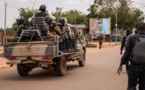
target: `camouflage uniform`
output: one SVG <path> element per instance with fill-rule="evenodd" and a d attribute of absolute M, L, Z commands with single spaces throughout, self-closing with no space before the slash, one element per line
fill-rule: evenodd
<path fill-rule="evenodd" d="M 59 26 L 54 24 L 51 24 L 49 28 L 52 34 L 54 35 L 58 34 L 56 35 L 59 35 L 59 43 L 63 42 L 63 37 L 62 39 L 60 34 L 61 30 Z"/>

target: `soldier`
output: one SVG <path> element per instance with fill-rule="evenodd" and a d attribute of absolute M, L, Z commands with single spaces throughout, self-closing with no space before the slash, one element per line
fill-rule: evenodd
<path fill-rule="evenodd" d="M 46 13 L 46 6 L 47 5 L 43 4 L 41 5 L 40 6 L 39 11 L 41 12 L 36 13 L 34 17 L 44 17 L 44 18 L 49 15 Z"/>
<path fill-rule="evenodd" d="M 15 37 L 19 37 L 23 29 L 25 28 L 24 24 L 24 20 L 21 16 L 21 18 L 17 18 L 16 21 L 16 22 L 18 26 Z M 16 39 L 8 39 L 9 42 L 17 42 L 18 38 L 14 38 Z"/>
<path fill-rule="evenodd" d="M 43 36 L 47 36 L 45 35 L 50 36 L 54 35 L 51 33 L 50 34 L 49 28 L 46 22 L 47 18 L 44 17 L 49 16 L 48 15 L 46 12 L 46 5 L 42 4 L 44 5 L 41 5 L 39 9 L 41 11 L 37 13 L 36 12 L 35 17 L 43 17 L 45 18 L 45 21 L 43 23 L 43 27 L 39 26 L 37 26 L 35 27 L 41 30 L 42 37 Z M 53 39 L 52 38 L 52 40 L 53 40 Z"/>
<path fill-rule="evenodd" d="M 102 34 L 99 34 L 98 38 L 97 38 L 99 41 L 99 48 L 100 50 L 102 46 L 102 42 L 103 38 Z"/>
<path fill-rule="evenodd" d="M 45 17 L 47 18 L 47 24 L 49 25 L 49 29 L 51 33 L 55 35 L 56 34 L 60 36 L 64 35 L 68 30 L 62 31 L 61 32 L 60 26 L 58 26 L 54 20 L 55 20 L 55 17 L 49 16 Z"/>
<path fill-rule="evenodd" d="M 122 55 L 123 48 L 125 47 L 125 43 L 128 37 L 131 33 L 131 30 L 129 29 L 127 29 L 127 31 L 126 35 L 122 38 L 121 47 L 120 54 Z M 128 67 L 129 63 L 127 61 L 126 66 L 126 71 L 128 71 Z"/>
<path fill-rule="evenodd" d="M 131 62 L 128 72 L 128 90 L 136 90 L 136 87 L 139 79 L 139 90 L 145 90 L 145 23 L 143 22 L 139 22 L 137 26 L 138 33 L 136 35 L 134 34 L 129 35 L 129 36 L 126 43 L 125 47 L 126 49 L 124 55 L 122 56 L 120 65 L 118 69 L 118 73 L 120 76 L 120 72 L 122 71 L 122 65 L 127 63 L 130 58 L 130 61 Z"/>
<path fill-rule="evenodd" d="M 72 47 L 74 50 L 75 48 L 74 42 L 73 42 L 69 32 L 70 32 L 70 28 L 67 23 L 67 19 L 62 17 L 63 18 L 61 18 L 57 21 L 57 25 L 59 25 L 62 32 L 66 32 L 68 33 L 64 33 L 63 37 L 64 43 L 63 43 L 66 48 L 64 48 L 68 51 L 71 51 Z"/>

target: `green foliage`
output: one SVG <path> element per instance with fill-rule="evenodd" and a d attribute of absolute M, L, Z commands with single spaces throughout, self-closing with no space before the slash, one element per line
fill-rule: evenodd
<path fill-rule="evenodd" d="M 24 23 L 27 25 L 25 26 L 29 26 L 30 25 L 28 19 L 31 18 L 32 18 L 33 14 L 33 9 L 25 8 L 20 8 L 19 10 L 18 8 L 19 14 L 20 16 L 24 18 Z M 38 10 L 36 9 L 34 9 L 34 13 L 38 12 Z"/>
<path fill-rule="evenodd" d="M 121 27 L 121 36 L 124 36 L 124 31 Z"/>
<path fill-rule="evenodd" d="M 139 19 L 143 19 L 145 18 L 141 17 L 143 14 L 143 12 L 136 8 L 130 7 L 131 3 L 132 5 L 132 0 L 119 0 L 118 5 L 114 4 L 116 3 L 116 0 L 94 0 L 94 4 L 90 6 L 91 7 L 87 10 L 90 12 L 87 17 L 90 18 L 107 18 L 111 17 L 111 23 L 112 31 L 115 27 L 116 21 L 116 11 L 117 9 L 118 22 L 118 26 L 121 30 L 121 28 L 124 30 L 128 28 L 131 28 L 132 29 L 139 20 Z"/>
<path fill-rule="evenodd" d="M 84 15 L 81 11 L 73 10 L 69 10 L 71 11 L 64 12 L 62 15 L 62 17 L 66 17 L 68 21 L 68 23 L 75 24 L 75 23 L 78 24 L 87 24 L 87 19 L 85 13 Z"/>
<path fill-rule="evenodd" d="M 1 26 L 0 31 L 4 30 Z"/>
<path fill-rule="evenodd" d="M 16 31 L 18 27 L 19 26 L 15 23 L 14 22 L 12 29 L 14 31 Z"/>
<path fill-rule="evenodd" d="M 67 17 L 68 23 L 72 24 L 76 24 L 74 23 L 79 24 L 87 24 L 88 23 L 87 20 L 88 20 L 85 14 L 84 15 L 81 11 L 75 10 L 70 10 L 62 13 L 61 10 L 61 8 L 57 7 L 56 10 L 56 12 L 52 14 L 55 15 L 56 19 L 56 21 L 61 17 L 65 17 L 66 19 Z"/>
<path fill-rule="evenodd" d="M 18 9 L 19 13 L 19 17 L 20 16 L 24 18 L 24 24 L 29 27 L 30 25 L 29 21 L 27 20 L 30 18 L 32 18 L 33 14 L 33 9 L 25 8 L 22 8 Z M 18 27 L 19 26 L 15 23 L 14 23 L 11 29 L 12 30 L 16 31 Z M 36 9 L 34 9 L 34 13 L 38 12 L 38 10 Z"/>
<path fill-rule="evenodd" d="M 94 4 L 90 6 L 89 10 L 88 8 L 89 14 L 87 15 L 83 14 L 81 11 L 75 10 L 71 10 L 64 12 L 62 12 L 62 8 L 58 7 L 57 7 L 55 12 L 51 15 L 55 15 L 56 19 L 56 21 L 61 17 L 66 17 L 68 19 L 68 23 L 73 24 L 84 24 L 89 25 L 89 18 L 111 18 L 111 25 L 112 31 L 115 27 L 116 21 L 116 11 L 117 9 L 118 19 L 118 28 L 124 30 L 128 28 L 132 29 L 139 20 L 140 19 L 144 19 L 144 17 L 142 17 L 143 13 L 140 9 L 135 8 L 131 7 L 132 1 L 133 0 L 119 0 L 119 1 L 118 5 L 114 4 L 116 3 L 116 0 L 94 0 Z M 23 17 L 26 25 L 29 27 L 29 24 L 28 19 L 33 16 L 33 10 L 28 8 L 20 8 L 19 11 L 19 15 Z M 17 30 L 17 26 L 18 27 L 15 22 L 12 28 L 10 29 L 14 30 Z M 39 11 L 36 8 L 34 11 L 35 13 Z"/>

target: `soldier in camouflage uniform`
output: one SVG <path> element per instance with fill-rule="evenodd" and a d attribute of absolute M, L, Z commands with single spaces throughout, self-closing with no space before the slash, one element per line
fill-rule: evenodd
<path fill-rule="evenodd" d="M 64 34 L 63 37 L 64 42 L 63 43 L 65 47 L 65 50 L 66 48 L 69 53 L 72 49 L 73 47 L 75 49 L 74 43 L 75 44 L 73 41 L 71 36 L 70 35 L 70 30 L 71 30 L 67 22 L 67 19 L 62 17 L 63 18 L 61 18 L 57 21 L 57 25 L 59 25 L 62 32 L 68 32 Z"/>
<path fill-rule="evenodd" d="M 47 24 L 49 25 L 49 29 L 52 34 L 55 35 L 59 35 L 60 43 L 63 42 L 63 38 L 60 37 L 63 36 L 67 31 L 68 30 L 64 31 L 61 31 L 60 26 L 58 26 L 54 20 L 56 19 L 51 16 L 47 16 L 46 19 L 47 17 Z"/>

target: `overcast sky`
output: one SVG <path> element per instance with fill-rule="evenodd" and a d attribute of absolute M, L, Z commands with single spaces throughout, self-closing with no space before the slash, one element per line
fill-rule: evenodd
<path fill-rule="evenodd" d="M 58 7 L 63 7 L 63 11 L 62 9 L 63 12 L 73 9 L 76 9 L 82 11 L 82 12 L 87 14 L 88 12 L 87 10 L 92 3 L 93 5 L 94 0 L 37 0 L 35 4 L 35 7 L 33 8 L 40 8 L 38 7 L 42 4 L 46 4 L 47 5 L 47 9 L 50 13 L 51 12 L 55 11 L 55 8 Z M 4 3 L 5 1 L 8 5 L 7 10 L 7 27 L 11 27 L 14 22 L 15 22 L 15 18 L 19 15 L 18 12 L 18 8 L 22 8 L 21 7 L 25 8 L 27 7 L 32 8 L 32 3 L 31 1 L 35 2 L 34 1 L 36 0 L 0 0 L 0 27 L 2 27 L 3 29 L 4 25 Z M 134 3 L 134 6 L 140 8 L 140 7 L 145 6 L 145 0 L 132 0 L 134 1 L 133 5 Z M 141 9 L 145 14 L 145 8 L 141 8 Z"/>

